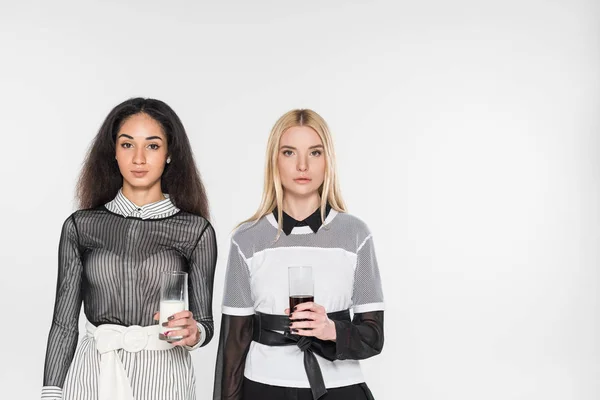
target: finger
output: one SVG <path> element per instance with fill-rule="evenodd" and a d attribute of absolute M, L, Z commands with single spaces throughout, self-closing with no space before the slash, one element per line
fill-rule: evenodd
<path fill-rule="evenodd" d="M 290 314 L 290 309 L 288 308 L 286 308 L 284 312 L 287 316 L 288 315 Z"/>
<path fill-rule="evenodd" d="M 317 328 L 320 324 L 314 321 L 296 321 L 298 322 L 293 322 L 290 326 L 291 329 L 312 329 Z"/>
<path fill-rule="evenodd" d="M 169 322 L 176 319 L 191 318 L 193 317 L 193 315 L 189 310 L 186 310 L 179 312 L 172 315 L 167 318 Z"/>
<path fill-rule="evenodd" d="M 187 319 L 179 319 L 175 320 L 169 321 L 163 323 L 162 325 L 163 327 L 172 328 L 182 328 L 187 326 L 190 325 Z"/>
<path fill-rule="evenodd" d="M 175 342 L 170 343 L 176 346 L 186 346 L 193 347 L 197 342 L 197 341 L 192 332 L 194 331 L 188 329 L 184 329 L 180 331 L 186 331 L 181 335 L 176 335 L 179 336 L 183 336 L 183 338 Z"/>
<path fill-rule="evenodd" d="M 308 302 L 306 303 L 302 303 L 296 306 L 293 311 L 295 312 L 298 311 L 308 311 L 308 310 L 319 313 L 323 314 L 326 313 L 324 307 L 316 303 L 312 302 Z"/>
<path fill-rule="evenodd" d="M 315 312 L 322 314 L 327 314 L 326 309 L 321 305 L 315 303 L 316 310 Z"/>
<path fill-rule="evenodd" d="M 169 327 L 169 330 L 165 329 L 163 333 L 166 337 L 178 336 L 182 336 L 181 331 L 185 328 L 181 327 L 175 327 L 173 328 Z"/>
<path fill-rule="evenodd" d="M 292 333 L 299 336 L 304 336 L 315 337 L 316 335 L 316 331 L 312 330 L 296 329 L 291 331 L 293 332 Z"/>
<path fill-rule="evenodd" d="M 290 320 L 298 320 L 302 319 L 317 320 L 321 315 L 311 311 L 296 311 L 290 315 Z"/>
<path fill-rule="evenodd" d="M 196 321 L 190 316 L 189 318 L 178 318 L 170 320 L 169 320 L 162 325 L 162 326 L 167 327 L 181 327 L 190 325 L 196 325 Z"/>
<path fill-rule="evenodd" d="M 293 308 L 292 312 L 309 310 L 312 309 L 312 308 L 315 303 L 311 302 L 304 302 L 306 303 L 301 303 L 297 305 Z"/>
<path fill-rule="evenodd" d="M 155 320 L 159 320 L 160 318 L 160 311 L 159 313 L 158 311 L 154 313 L 153 319 Z"/>
<path fill-rule="evenodd" d="M 186 328 L 185 328 L 174 331 L 170 331 L 174 333 L 171 333 L 170 336 L 183 337 L 182 341 L 183 340 L 190 336 L 190 329 Z"/>
<path fill-rule="evenodd" d="M 189 337 L 189 330 L 185 329 L 176 329 L 178 330 L 173 330 L 167 331 L 163 333 L 167 338 L 167 339 L 171 344 L 175 343 L 172 341 L 178 341 L 185 340 L 188 335 Z"/>

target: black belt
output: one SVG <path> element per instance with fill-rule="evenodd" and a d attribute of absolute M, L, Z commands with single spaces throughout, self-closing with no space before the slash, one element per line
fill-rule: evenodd
<path fill-rule="evenodd" d="M 254 317 L 253 340 L 261 344 L 272 346 L 280 346 L 297 345 L 304 354 L 304 366 L 313 396 L 313 400 L 317 400 L 327 392 L 319 365 L 314 353 L 330 361 L 336 360 L 335 347 L 335 343 L 329 341 L 325 341 L 312 337 L 301 336 L 290 333 L 289 328 L 290 320 L 287 315 L 275 315 L 256 312 Z M 334 320 L 351 321 L 349 310 L 344 310 L 327 314 L 330 320 Z M 274 331 L 284 331 L 283 334 Z"/>

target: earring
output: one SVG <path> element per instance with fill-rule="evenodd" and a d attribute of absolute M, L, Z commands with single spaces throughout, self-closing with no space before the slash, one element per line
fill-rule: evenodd
<path fill-rule="evenodd" d="M 171 157 L 169 155 L 166 160 L 166 162 L 168 165 L 171 161 Z"/>

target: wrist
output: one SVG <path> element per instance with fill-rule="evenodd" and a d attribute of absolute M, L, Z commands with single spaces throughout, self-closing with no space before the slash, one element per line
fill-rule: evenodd
<path fill-rule="evenodd" d="M 194 346 L 198 344 L 200 342 L 201 338 L 201 332 L 200 328 L 198 324 L 196 324 L 196 329 L 194 337 Z"/>

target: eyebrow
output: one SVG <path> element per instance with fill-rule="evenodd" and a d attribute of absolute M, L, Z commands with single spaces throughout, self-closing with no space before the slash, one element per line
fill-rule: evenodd
<path fill-rule="evenodd" d="M 153 140 L 157 139 L 162 141 L 162 138 L 158 136 L 149 136 L 151 137 L 146 137 L 145 141 L 146 140 Z M 131 136 L 126 134 L 122 134 L 117 137 L 119 138 L 124 137 L 130 139 L 130 140 L 134 140 L 135 139 Z"/>
<path fill-rule="evenodd" d="M 284 145 L 279 148 L 281 149 L 287 149 L 296 150 L 298 149 L 292 146 L 286 145 Z M 324 146 L 320 144 L 318 145 L 314 145 L 309 147 L 309 149 L 324 148 Z"/>

